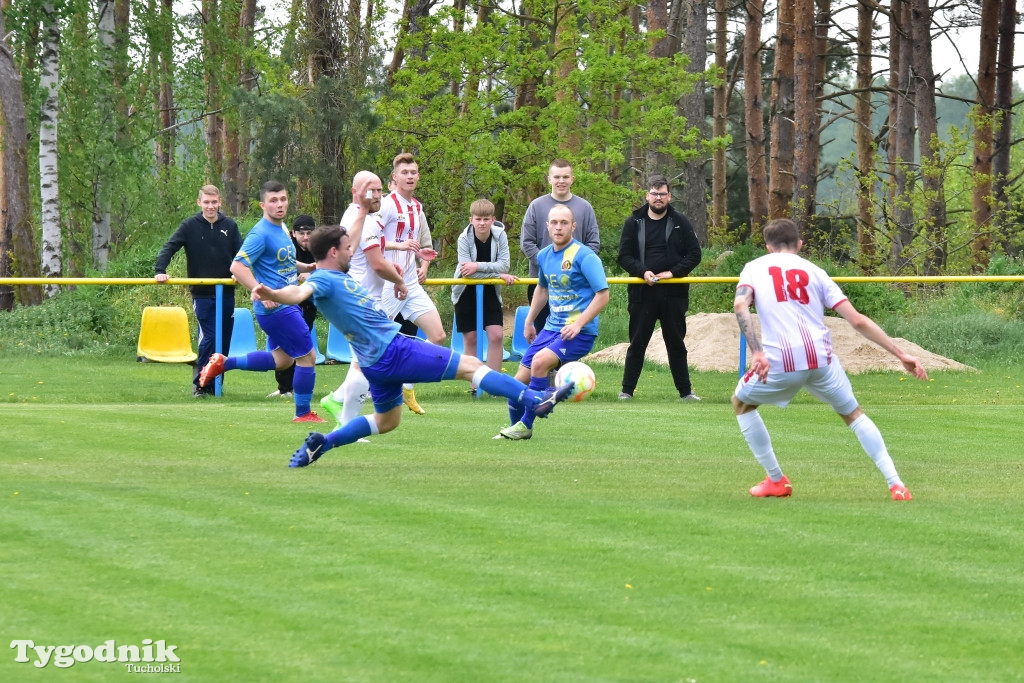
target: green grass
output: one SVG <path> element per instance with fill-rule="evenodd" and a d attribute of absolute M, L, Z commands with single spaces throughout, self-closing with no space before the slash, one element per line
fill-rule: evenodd
<path fill-rule="evenodd" d="M 616 402 L 620 369 L 597 366 L 599 390 L 584 404 L 561 406 L 528 443 L 490 440 L 507 419 L 503 400 L 469 398 L 457 382 L 418 388 L 427 416 L 405 415 L 398 431 L 329 453 L 315 467 L 289 471 L 286 461 L 307 430 L 289 422 L 291 404 L 262 398 L 274 386 L 270 375 L 231 372 L 225 398 L 199 402 L 188 396 L 189 367 L 133 363 L 129 358 L 26 356 L 6 356 L 0 363 L 0 623 L 5 642 L 30 638 L 38 644 L 140 644 L 144 637 L 175 644 L 185 679 L 294 681 L 990 681 L 1019 680 L 1024 669 L 1024 575 L 1021 564 L 1024 468 L 1019 453 L 1024 374 L 1019 368 L 941 374 L 924 384 L 883 372 L 853 377 L 858 398 L 880 428 L 915 501 L 890 502 L 883 479 L 839 419 L 805 395 L 787 409 L 762 411 L 796 495 L 788 500 L 753 500 L 745 490 L 764 476 L 739 434 L 729 403 L 734 374 L 695 373 L 701 405 L 675 402 L 667 370 L 646 371 L 633 403 Z M 14 649 L 0 657 L 0 680 L 109 680 L 124 672 L 123 664 L 84 663 L 67 670 L 14 663 Z M 340 383 L 347 366 L 320 367 L 320 389 Z"/>

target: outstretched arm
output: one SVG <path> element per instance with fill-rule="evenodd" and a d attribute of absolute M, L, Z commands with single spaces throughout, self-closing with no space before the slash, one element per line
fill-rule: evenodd
<path fill-rule="evenodd" d="M 752 288 L 746 285 L 740 285 L 737 289 L 734 301 L 734 308 L 740 332 L 746 340 L 752 355 L 750 368 L 762 383 L 766 382 L 769 369 L 769 362 L 762 346 L 759 333 L 754 325 L 750 309 L 753 304 L 754 292 Z"/>
<path fill-rule="evenodd" d="M 852 327 L 863 336 L 898 358 L 907 372 L 911 373 L 917 379 L 924 380 L 929 378 L 919 359 L 903 351 L 872 319 L 856 310 L 850 301 L 844 301 L 834 308 L 836 312 L 849 322 Z"/>
<path fill-rule="evenodd" d="M 314 290 L 309 284 L 294 285 L 289 285 L 280 289 L 272 289 L 261 283 L 257 283 L 252 290 L 252 299 L 255 301 L 270 301 L 285 304 L 298 304 L 312 297 Z"/>

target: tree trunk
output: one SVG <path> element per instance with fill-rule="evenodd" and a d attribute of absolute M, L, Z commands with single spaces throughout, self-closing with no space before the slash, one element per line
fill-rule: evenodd
<path fill-rule="evenodd" d="M 995 97 L 996 66 L 999 13 L 999 0 L 982 0 L 981 13 L 979 60 L 977 79 L 977 115 L 974 140 L 972 216 L 975 232 L 971 245 L 971 263 L 974 271 L 983 272 L 987 267 L 991 257 L 992 237 L 992 187 Z"/>
<path fill-rule="evenodd" d="M 2 160 L 0 167 L 0 277 L 39 277 L 38 262 L 31 211 L 28 164 L 27 131 L 21 78 L 9 47 L 3 15 L 0 11 L 0 156 Z M 42 301 L 42 289 L 37 286 L 24 286 L 16 288 L 0 285 L 0 310 L 12 310 L 16 299 L 24 305 L 35 305 Z"/>
<path fill-rule="evenodd" d="M 108 266 L 111 235 L 111 199 L 110 174 L 113 161 L 116 136 L 114 125 L 117 120 L 115 98 L 109 87 L 98 89 L 99 108 L 105 115 L 107 123 L 100 141 L 95 173 L 92 184 L 92 261 L 95 268 L 104 272 Z M 97 31 L 98 45 L 98 65 L 108 84 L 114 85 L 115 23 L 115 8 L 113 0 L 101 0 L 98 9 Z"/>
<path fill-rule="evenodd" d="M 746 152 L 751 237 L 757 244 L 761 242 L 761 231 L 769 216 L 765 137 L 764 130 L 761 55 L 761 31 L 764 14 L 764 0 L 747 0 L 746 32 L 743 49 Z"/>
<path fill-rule="evenodd" d="M 857 237 L 858 245 L 858 263 L 865 273 L 875 273 L 878 265 L 875 238 L 875 220 L 873 204 L 874 190 L 876 185 L 875 154 L 872 144 L 873 137 L 871 128 L 872 70 L 872 33 L 875 9 L 867 3 L 859 3 L 858 7 L 856 92 L 854 109 L 858 191 Z"/>
<path fill-rule="evenodd" d="M 235 204 L 229 208 L 235 217 L 242 215 L 248 209 L 248 197 L 250 178 L 249 168 L 251 147 L 251 128 L 244 120 L 240 126 L 239 139 L 239 162 L 236 171 L 236 183 L 237 193 L 235 197 Z M 253 48 L 255 30 L 255 21 L 257 6 L 256 0 L 244 0 L 240 23 L 242 34 L 242 49 L 246 54 Z M 254 79 L 251 65 L 243 63 L 243 69 L 240 75 L 241 79 L 241 87 L 250 92 L 254 86 Z"/>
<path fill-rule="evenodd" d="M 222 117 L 222 141 L 224 160 L 222 183 L 225 200 L 225 208 L 237 206 L 244 189 L 238 182 L 239 171 L 242 163 L 241 158 L 240 135 L 241 123 L 238 108 L 229 108 Z M 242 18 L 243 6 L 235 2 L 224 2 L 221 18 L 228 53 L 223 57 L 224 69 L 222 75 L 224 84 L 241 84 L 244 79 L 242 58 L 244 50 L 242 46 Z"/>
<path fill-rule="evenodd" d="M 475 102 L 478 94 L 480 74 L 475 63 L 470 69 L 467 75 L 466 86 L 463 92 L 463 100 L 461 108 L 461 112 L 462 116 L 466 116 L 470 109 L 472 103 Z M 478 11 L 476 21 L 476 29 L 478 30 L 484 26 L 489 20 L 490 12 L 490 5 L 485 2 L 481 2 L 478 6 Z"/>
<path fill-rule="evenodd" d="M 705 179 L 704 164 L 707 158 L 703 155 L 684 162 L 679 176 L 682 193 L 681 211 L 691 221 L 699 241 L 705 247 L 708 243 L 707 183 Z M 682 39 L 679 52 L 689 57 L 688 73 L 704 73 L 707 57 L 707 0 L 685 0 L 682 9 L 682 20 L 684 25 L 681 31 Z M 701 140 L 707 140 L 704 93 L 706 83 L 702 78 L 694 87 L 693 91 L 679 99 L 676 112 L 685 118 L 689 124 L 701 131 Z"/>
<path fill-rule="evenodd" d="M 815 212 L 816 186 L 819 151 L 818 124 L 819 116 L 816 102 L 817 82 L 817 66 L 816 35 L 813 23 L 805 20 L 797 22 L 795 34 L 793 75 L 794 97 L 794 183 L 791 215 L 798 224 L 804 226 L 804 239 L 806 243 L 814 239 L 813 220 Z M 794 17 L 813 17 L 815 6 L 814 0 L 794 0 Z"/>
<path fill-rule="evenodd" d="M 207 179 L 212 182 L 220 182 L 223 170 L 223 118 L 220 113 L 222 106 L 221 80 L 223 60 L 219 14 L 219 0 L 202 0 L 201 22 L 202 26 L 203 73 L 205 93 L 205 113 L 204 126 L 207 151 Z"/>
<path fill-rule="evenodd" d="M 999 32 L 999 41 L 996 71 L 996 107 L 998 114 L 995 131 L 993 164 L 994 184 L 993 191 L 996 212 L 995 219 L 995 227 L 1005 254 L 1016 257 L 1019 247 L 1012 238 L 1011 231 L 1017 227 L 1016 222 L 1009 217 L 1009 199 L 1007 193 L 1007 187 L 1010 171 L 1010 153 L 1012 124 L 1013 74 L 1014 68 L 1013 63 L 1016 20 L 1017 16 L 1015 0 L 1002 0 L 1000 9 Z"/>
<path fill-rule="evenodd" d="M 62 275 L 62 240 L 58 164 L 58 87 L 60 42 L 61 38 L 59 20 L 52 3 L 46 3 L 43 7 L 44 23 L 40 54 L 40 89 L 43 94 L 43 100 L 40 107 L 39 156 L 42 252 L 41 257 L 41 271 L 44 277 L 58 277 Z M 45 296 L 52 296 L 60 290 L 56 285 L 45 287 Z"/>
<path fill-rule="evenodd" d="M 719 82 L 715 85 L 713 93 L 713 136 L 720 139 L 727 135 L 728 113 L 728 85 L 727 81 L 728 55 L 728 35 L 727 30 L 728 0 L 715 0 L 715 67 Z M 724 240 L 727 232 L 726 155 L 726 148 L 722 146 L 715 149 L 712 156 L 712 207 L 709 231 L 709 242 L 713 237 Z"/>
<path fill-rule="evenodd" d="M 403 63 L 406 53 L 404 42 L 407 37 L 419 33 L 421 29 L 420 24 L 422 20 L 428 16 L 431 9 L 437 4 L 438 0 L 405 0 L 402 17 L 391 63 L 388 68 L 386 79 L 388 88 L 393 84 L 395 76 Z"/>
<path fill-rule="evenodd" d="M 165 169 L 173 165 L 176 141 L 175 125 L 176 119 L 173 90 L 174 72 L 174 27 L 173 0 L 161 0 L 159 22 L 160 39 L 159 50 L 159 77 L 158 106 L 160 126 L 164 133 L 157 137 L 157 164 Z"/>
<path fill-rule="evenodd" d="M 915 234 L 913 206 L 911 197 L 912 177 L 908 172 L 909 167 L 914 161 L 914 85 L 910 77 L 913 44 L 909 30 L 911 26 L 909 0 L 894 0 L 890 23 L 890 81 L 888 158 L 891 180 L 890 199 L 893 228 L 892 233 L 892 270 L 897 273 L 907 265 L 907 253 Z"/>
<path fill-rule="evenodd" d="M 928 0 L 912 0 L 912 34 L 915 44 L 913 66 L 918 124 L 918 136 L 921 161 L 921 179 L 925 202 L 925 229 L 928 247 L 923 264 L 924 275 L 936 275 L 941 273 L 945 265 L 947 252 L 945 240 L 946 220 L 946 207 L 943 182 L 944 172 L 939 146 L 935 93 L 935 80 L 932 63 L 932 54 L 930 37 L 931 13 Z"/>
<path fill-rule="evenodd" d="M 770 134 L 771 140 L 769 186 L 769 209 L 771 218 L 787 217 L 791 215 L 794 176 L 793 157 L 794 135 L 794 40 L 795 36 L 794 15 L 794 0 L 779 0 L 778 7 L 773 84 L 770 108 Z"/>

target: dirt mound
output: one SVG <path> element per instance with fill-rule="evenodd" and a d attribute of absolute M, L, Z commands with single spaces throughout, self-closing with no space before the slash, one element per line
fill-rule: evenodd
<path fill-rule="evenodd" d="M 723 313 L 718 314 L 698 313 L 687 317 L 686 343 L 690 367 L 703 371 L 737 371 L 739 366 L 739 333 L 735 315 Z M 826 323 L 830 330 L 834 348 L 844 367 L 850 374 L 882 370 L 902 371 L 902 366 L 896 358 L 864 338 L 841 318 L 826 317 Z M 926 370 L 947 370 L 974 371 L 974 368 L 930 352 L 913 343 L 901 338 L 895 338 L 896 343 L 907 352 L 918 357 Z M 623 365 L 628 344 L 623 343 L 609 347 L 588 356 L 585 360 Z M 647 359 L 664 365 L 668 364 L 666 348 L 659 328 L 654 332 L 646 354 Z"/>

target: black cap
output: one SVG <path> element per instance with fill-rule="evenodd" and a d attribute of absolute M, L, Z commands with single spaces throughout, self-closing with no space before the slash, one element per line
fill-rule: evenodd
<path fill-rule="evenodd" d="M 313 229 L 316 224 L 315 220 L 311 216 L 304 214 L 300 214 L 294 218 L 291 226 L 293 231 L 301 229 Z"/>

